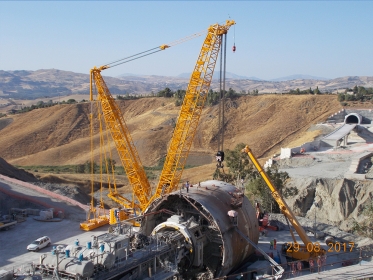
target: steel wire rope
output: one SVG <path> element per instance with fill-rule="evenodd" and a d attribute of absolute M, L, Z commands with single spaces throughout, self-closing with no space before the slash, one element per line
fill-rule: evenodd
<path fill-rule="evenodd" d="M 159 49 L 159 47 L 155 47 L 155 48 L 150 49 L 146 51 L 141 52 L 127 57 L 120 59 L 117 60 L 109 63 L 103 64 L 109 66 L 110 66 L 110 65 L 124 60 L 137 56 L 141 54 L 146 53 L 153 50 L 158 49 Z"/>
<path fill-rule="evenodd" d="M 106 147 L 104 144 L 103 130 L 102 127 L 103 127 L 102 122 L 103 122 L 102 119 L 101 114 L 102 116 L 102 110 L 101 112 L 100 107 L 97 100 L 96 104 L 98 117 L 100 130 L 100 175 L 100 206 L 103 205 L 103 179 L 102 181 L 103 175 L 103 166 L 102 153 L 105 160 L 106 171 L 107 173 L 107 168 L 106 151 Z M 109 182 L 108 183 L 110 188 L 110 180 L 108 179 Z"/>
<path fill-rule="evenodd" d="M 206 28 L 205 30 L 201 31 L 185 37 L 172 42 L 168 44 L 162 45 L 136 54 L 120 59 L 114 61 L 109 63 L 103 65 L 109 67 L 107 68 L 112 68 L 119 65 L 138 59 L 155 53 L 159 52 L 168 48 L 185 42 L 200 36 L 206 33 L 207 32 Z M 155 50 L 157 51 L 152 51 Z"/>
<path fill-rule="evenodd" d="M 128 60 L 115 64 L 109 67 L 112 68 L 119 65 L 135 60 L 136 60 L 143 57 L 156 53 L 162 51 L 162 49 L 160 49 L 158 50 L 144 55 Z"/>
<path fill-rule="evenodd" d="M 116 186 L 115 171 L 115 167 L 112 154 L 110 147 L 112 143 L 111 138 L 109 136 L 109 130 L 106 125 L 106 137 L 109 148 L 108 147 L 109 153 L 109 158 L 111 159 L 110 164 L 111 162 L 112 174 L 112 178 L 115 191 L 116 193 Z"/>
<path fill-rule="evenodd" d="M 94 175 L 93 164 L 94 160 L 93 149 L 93 101 L 91 101 L 90 111 L 90 148 L 91 156 L 90 154 L 91 160 L 90 166 L 91 180 L 91 196 L 90 211 L 92 211 L 92 208 L 94 204 Z M 94 89 L 97 93 L 97 89 L 95 85 L 94 84 Z M 89 216 L 87 218 L 88 221 L 90 217 L 90 213 Z"/>
<path fill-rule="evenodd" d="M 105 132 L 107 146 L 108 146 L 108 153 L 105 149 L 105 159 L 106 165 L 107 165 L 107 161 L 106 157 L 107 153 L 109 154 L 110 163 L 112 179 L 112 183 L 114 188 L 114 192 L 117 193 L 116 182 L 114 166 L 112 153 L 110 147 L 111 146 L 113 142 L 109 139 L 113 139 L 109 137 L 109 129 L 111 129 L 107 127 L 106 122 L 104 122 L 105 126 L 105 128 L 106 134 Z M 111 193 L 111 184 L 108 167 L 109 166 L 106 166 L 108 176 L 107 177 L 109 186 L 109 190 Z"/>

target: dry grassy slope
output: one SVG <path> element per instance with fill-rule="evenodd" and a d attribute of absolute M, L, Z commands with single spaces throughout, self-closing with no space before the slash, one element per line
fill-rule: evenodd
<path fill-rule="evenodd" d="M 341 109 L 340 105 L 335 96 L 324 96 L 265 95 L 256 97 L 246 96 L 227 102 L 226 111 L 226 117 L 225 148 L 233 149 L 236 144 L 243 142 L 249 144 L 258 157 L 264 157 L 279 151 L 280 147 L 284 147 L 304 136 L 304 132 L 313 124 L 324 121 L 327 117 Z M 14 116 L 11 123 L 1 130 L 0 137 L 0 156 L 13 164 L 22 165 L 58 165 L 82 163 L 90 159 L 89 130 L 89 103 L 82 103 L 35 110 L 21 115 Z M 148 166 L 154 165 L 161 155 L 164 155 L 173 130 L 173 120 L 177 118 L 180 107 L 174 107 L 174 99 L 151 98 L 119 102 L 119 104 L 143 164 Z M 192 164 L 204 164 L 211 162 L 212 156 L 216 151 L 217 107 L 206 107 L 202 115 L 191 153 Z M 203 168 L 186 170 L 185 176 L 193 176 L 201 173 L 210 178 L 212 164 Z M 100 139 L 96 135 L 95 143 Z M 198 180 L 203 179 L 198 176 Z"/>

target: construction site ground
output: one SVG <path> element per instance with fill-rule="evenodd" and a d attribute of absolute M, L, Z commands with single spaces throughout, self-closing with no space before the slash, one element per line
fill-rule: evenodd
<path fill-rule="evenodd" d="M 2 245 L 0 249 L 0 269 L 7 270 L 13 270 L 18 273 L 25 272 L 31 262 L 37 263 L 42 254 L 51 254 L 52 246 L 65 245 L 73 244 L 77 238 L 81 244 L 85 244 L 92 239 L 92 235 L 99 235 L 108 231 L 108 225 L 89 232 L 82 231 L 79 227 L 80 222 L 85 220 L 85 210 L 57 199 L 52 199 L 43 193 L 36 192 L 25 187 L 9 181 L 3 177 L 0 181 L 1 190 L 5 190 L 6 194 L 2 191 L 1 196 L 7 195 L 11 200 L 22 198 L 24 195 L 31 196 L 31 207 L 33 202 L 42 201 L 41 209 L 47 205 L 66 211 L 66 218 L 59 222 L 42 222 L 34 220 L 32 216 L 27 217 L 13 228 L 8 231 L 4 231 L 0 233 L 1 241 Z M 289 230 L 281 230 L 279 231 L 268 231 L 266 235 L 260 237 L 258 245 L 266 252 L 275 256 L 279 254 L 283 243 L 293 241 Z M 352 252 L 342 252 L 335 252 L 328 254 L 326 265 L 320 268 L 320 274 L 316 265 L 314 273 L 305 279 L 316 279 L 322 275 L 326 274 L 328 270 L 342 267 L 343 263 L 352 259 L 357 263 L 361 252 L 355 248 Z M 38 252 L 28 252 L 26 248 L 32 241 L 44 235 L 49 236 L 53 242 L 51 246 L 43 249 Z M 285 272 L 284 278 L 293 278 L 302 275 L 306 275 L 310 274 L 309 268 L 303 268 L 303 270 L 294 272 L 291 269 L 291 264 L 284 264 Z M 367 267 L 364 263 L 364 270 L 354 268 L 354 266 L 350 266 L 348 272 L 352 275 L 359 275 L 363 272 L 367 274 L 373 275 L 373 265 Z M 324 249 L 328 249 L 327 245 L 321 240 L 313 238 L 313 233 L 309 231 L 310 239 L 314 242 L 320 242 Z M 277 239 L 277 249 L 270 249 L 270 240 Z M 362 258 L 370 253 L 364 251 Z M 298 241 L 301 243 L 299 237 L 295 235 Z"/>
<path fill-rule="evenodd" d="M 307 177 L 328 178 L 344 178 L 351 164 L 351 158 L 365 152 L 373 152 L 373 142 L 368 142 L 354 133 L 349 138 L 348 145 L 336 148 L 334 147 L 322 147 L 316 151 L 308 150 L 305 154 L 297 155 L 291 159 L 291 166 L 286 164 L 290 161 L 282 160 L 279 164 L 279 168 L 283 171 L 288 172 L 290 177 L 295 178 L 304 178 L 307 173 Z M 373 132 L 373 127 L 367 126 L 368 131 Z M 323 127 L 327 125 L 319 125 Z"/>
<path fill-rule="evenodd" d="M 309 110 L 321 103 L 326 105 L 314 116 L 305 113 L 306 119 L 302 119 L 295 111 L 287 114 L 283 107 L 296 97 L 282 98 L 279 105 L 275 96 L 255 98 L 245 98 L 232 102 L 229 114 L 232 125 L 227 133 L 230 139 L 227 143 L 231 149 L 239 142 L 253 143 L 254 153 L 258 156 L 268 156 L 278 151 L 280 147 L 295 147 L 320 135 L 320 131 L 330 132 L 336 126 L 326 124 L 316 125 L 313 131 L 309 129 L 309 125 L 325 119 L 339 104 L 326 97 L 322 101 L 309 97 L 300 97 L 303 105 L 291 106 L 304 114 L 304 107 Z M 0 178 L 0 197 L 4 198 L 1 202 L 13 207 L 26 208 L 53 208 L 63 210 L 66 218 L 60 222 L 37 222 L 31 216 L 8 231 L 0 232 L 1 247 L 0 252 L 0 269 L 18 269 L 30 262 L 37 262 L 41 254 L 50 252 L 52 248 L 45 248 L 38 252 L 27 252 L 26 246 L 36 238 L 46 235 L 50 237 L 54 246 L 72 244 L 77 237 L 82 244 L 90 240 L 92 235 L 107 232 L 107 226 L 91 232 L 84 232 L 79 229 L 79 223 L 85 220 L 86 214 L 84 209 L 16 184 Z M 49 145 L 34 150 L 36 143 L 45 143 L 29 131 L 24 131 L 24 122 L 33 118 L 25 115 L 14 116 L 14 126 L 7 125 L 1 138 L 1 154 L 9 158 L 10 162 L 21 165 L 36 164 L 76 164 L 89 159 L 88 133 L 85 124 L 79 122 L 78 132 L 68 139 L 63 137 L 71 134 L 58 132 L 55 126 L 49 130 L 64 139 L 51 139 Z M 317 184 L 328 178 L 331 190 L 337 186 L 331 180 L 343 180 L 351 165 L 354 156 L 367 152 L 373 152 L 373 139 L 364 139 L 351 132 L 347 146 L 338 148 L 323 148 L 277 162 L 279 170 L 288 172 L 295 186 L 302 186 L 314 179 Z M 154 156 L 151 152 L 141 156 L 149 166 L 153 164 L 165 150 L 172 126 L 170 119 L 176 116 L 176 108 L 166 100 L 156 100 L 157 107 L 152 107 L 151 99 L 141 109 L 133 102 L 126 103 L 126 114 L 133 119 L 129 124 L 132 128 L 143 127 L 133 135 L 142 151 L 156 150 L 144 142 L 142 138 L 145 134 L 150 134 L 151 139 L 159 139 L 155 142 L 148 140 L 153 146 L 161 146 L 163 151 Z M 310 277 L 305 279 L 318 279 L 322 278 L 341 279 L 373 277 L 373 267 L 372 263 L 342 267 L 347 259 L 355 259 L 355 263 L 359 262 L 360 250 L 352 253 L 339 252 L 328 255 L 326 265 L 315 274 L 309 275 L 309 269 L 293 272 L 290 266 L 286 266 L 286 277 Z M 349 219 L 330 213 L 338 208 L 325 199 L 323 209 L 309 208 L 306 218 L 299 218 L 301 223 L 305 228 L 312 229 L 314 225 L 314 212 L 317 216 L 317 230 L 336 237 L 345 242 L 355 242 L 359 247 L 372 244 L 372 240 L 368 238 L 358 237 L 338 229 L 342 222 L 345 229 L 350 223 Z M 205 134 L 208 126 L 213 127 L 211 120 L 215 114 L 215 108 L 208 108 L 203 127 L 197 134 L 192 157 L 200 159 L 199 155 L 211 160 L 211 155 L 206 152 L 211 150 L 213 133 Z M 215 168 L 215 162 L 192 168 L 186 169 L 182 179 L 188 179 L 193 183 L 210 178 Z M 259 244 L 266 252 L 277 252 L 269 250 L 269 240 L 276 238 L 278 251 L 283 242 L 291 242 L 292 239 L 287 229 L 275 232 L 269 232 L 267 236 L 260 237 Z M 143 120 L 150 115 L 151 120 L 153 115 L 160 114 L 163 118 L 155 123 L 148 123 Z M 251 108 L 258 113 L 251 113 L 252 120 L 248 121 L 246 114 L 253 103 L 259 104 L 260 108 Z M 72 192 L 69 187 L 52 191 L 71 197 Z M 42 119 L 35 117 L 43 111 L 35 110 L 31 114 L 36 120 L 34 126 L 38 126 Z M 71 107 L 59 107 L 57 111 L 62 114 L 71 111 Z M 75 118 L 65 118 L 62 127 L 71 127 L 70 121 Z M 247 123 L 256 123 L 255 130 L 247 130 Z M 74 174 L 74 181 L 81 180 L 82 174 Z M 88 108 L 78 108 L 76 116 L 80 116 L 80 109 L 86 112 Z M 232 120 L 246 120 L 241 126 Z M 370 249 L 363 252 L 363 257 L 372 253 Z M 280 108 L 281 117 L 272 112 Z M 13 146 L 14 139 L 24 139 Z M 294 119 L 283 122 L 288 115 Z M 373 177 L 372 169 L 365 175 Z M 363 207 L 363 204 L 356 204 L 355 209 Z M 299 203 L 305 205 L 307 197 Z M 310 232 L 310 240 L 316 241 Z M 274 139 L 267 134 L 279 136 Z M 84 188 L 89 190 L 89 184 L 85 184 Z M 371 184 L 370 180 L 365 180 L 365 184 Z M 294 125 L 288 130 L 289 123 Z M 44 120 L 51 119 L 44 116 Z M 329 197 L 327 192 L 324 198 Z M 22 135 L 14 135 L 22 132 Z M 318 240 L 321 244 L 323 239 Z M 165 106 L 160 103 L 165 102 Z"/>

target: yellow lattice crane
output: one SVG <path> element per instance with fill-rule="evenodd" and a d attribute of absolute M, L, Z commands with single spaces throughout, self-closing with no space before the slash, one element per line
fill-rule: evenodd
<path fill-rule="evenodd" d="M 134 194 L 138 200 L 138 204 L 132 202 L 117 192 L 110 192 L 108 195 L 111 199 L 122 205 L 126 208 L 141 208 L 139 205 L 146 204 L 149 200 L 151 193 L 150 185 L 134 144 L 121 112 L 117 104 L 111 94 L 105 82 L 102 77 L 101 72 L 108 66 L 101 66 L 103 67 L 91 69 L 91 94 L 90 99 L 93 100 L 93 92 L 92 87 L 94 82 L 96 86 L 98 99 L 100 102 L 105 123 L 110 132 L 115 144 L 120 159 L 126 173 Z"/>
<path fill-rule="evenodd" d="M 222 41 L 222 37 L 227 33 L 230 27 L 236 23 L 232 20 L 227 20 L 224 25 L 215 24 L 210 26 L 199 55 L 188 86 L 168 150 L 163 169 L 160 176 L 160 179 L 154 194 L 146 206 L 143 210 L 147 208 L 152 201 L 163 194 L 166 194 L 176 190 L 186 163 L 187 157 L 195 135 L 197 127 L 210 86 Z"/>
<path fill-rule="evenodd" d="M 108 128 L 114 141 L 122 164 L 126 173 L 134 195 L 138 202 L 131 201 L 116 191 L 116 188 L 108 194 L 110 198 L 128 209 L 138 209 L 143 212 L 152 201 L 161 195 L 175 190 L 180 180 L 186 161 L 197 127 L 206 98 L 209 90 L 223 37 L 228 31 L 231 26 L 236 23 L 232 20 L 227 20 L 224 25 L 214 24 L 209 27 L 188 86 L 166 157 L 165 163 L 155 192 L 151 195 L 151 188 L 145 172 L 129 132 L 119 108 L 111 94 L 101 74 L 101 71 L 109 68 L 165 49 L 193 38 L 199 36 L 207 31 L 200 32 L 166 45 L 162 45 L 156 48 L 141 53 L 137 55 L 128 57 L 100 67 L 95 67 L 90 70 L 90 98 L 93 102 L 93 87 L 96 87 L 98 98 L 107 128 Z M 83 224 L 83 229 L 90 230 L 88 226 Z M 95 210 L 91 207 L 92 213 Z"/>

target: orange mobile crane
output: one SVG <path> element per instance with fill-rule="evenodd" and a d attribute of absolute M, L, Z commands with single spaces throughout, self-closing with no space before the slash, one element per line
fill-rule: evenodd
<path fill-rule="evenodd" d="M 159 182 L 153 195 L 143 167 L 123 117 L 102 76 L 101 71 L 120 64 L 133 60 L 133 56 L 123 59 L 123 61 L 115 61 L 112 66 L 106 65 L 92 68 L 90 72 L 90 99 L 93 100 L 93 84 L 97 89 L 98 100 L 100 101 L 104 118 L 106 125 L 110 131 L 121 161 L 133 190 L 133 193 L 138 202 L 131 201 L 115 191 L 108 194 L 109 197 L 127 209 L 137 209 L 144 212 L 151 202 L 163 194 L 170 193 L 176 189 L 180 180 L 186 161 L 197 127 L 212 79 L 214 70 L 222 41 L 223 35 L 226 35 L 230 27 L 236 23 L 232 20 L 227 20 L 224 25 L 214 24 L 209 27 L 188 86 L 169 147 L 164 165 Z M 141 57 L 163 50 L 171 46 L 193 38 L 200 35 L 195 34 L 186 38 L 168 45 L 163 45 L 145 52 L 140 53 Z M 87 222 L 81 224 L 81 228 L 85 230 L 90 230 L 96 227 L 87 218 Z M 95 213 L 91 202 L 91 212 Z"/>
<path fill-rule="evenodd" d="M 271 191 L 272 197 L 275 199 L 279 206 L 281 211 L 294 228 L 298 234 L 304 245 L 299 244 L 296 239 L 293 232 L 290 227 L 290 232 L 293 238 L 293 242 L 284 244 L 283 250 L 287 257 L 299 260 L 306 261 L 317 258 L 326 254 L 326 251 L 320 247 L 320 244 L 313 244 L 312 242 L 303 228 L 299 223 L 296 217 L 286 203 L 258 161 L 248 146 L 247 146 L 241 151 L 247 153 L 250 159 L 264 180 Z"/>

